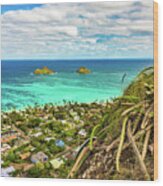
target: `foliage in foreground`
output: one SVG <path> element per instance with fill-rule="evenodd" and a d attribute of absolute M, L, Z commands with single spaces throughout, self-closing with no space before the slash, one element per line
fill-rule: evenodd
<path fill-rule="evenodd" d="M 132 83 L 128 87 L 124 92 L 123 96 L 118 98 L 114 99 L 111 105 L 108 109 L 103 118 L 102 121 L 93 128 L 90 137 L 82 150 L 78 156 L 67 178 L 76 178 L 109 179 L 123 179 L 146 180 L 153 180 L 153 163 L 154 119 L 154 73 L 153 66 L 142 71 Z"/>

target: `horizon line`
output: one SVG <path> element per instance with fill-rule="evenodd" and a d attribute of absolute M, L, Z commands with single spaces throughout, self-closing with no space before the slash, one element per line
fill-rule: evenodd
<path fill-rule="evenodd" d="M 68 59 L 62 58 L 57 58 L 51 59 L 53 58 L 47 59 L 49 58 L 41 59 L 38 58 L 34 59 L 36 58 L 31 59 L 33 58 L 27 59 L 22 58 L 18 59 L 13 59 L 15 58 L 11 59 L 1 59 L 1 61 L 17 61 L 15 60 L 19 61 L 23 60 L 26 61 L 31 60 L 35 61 L 40 60 L 44 61 L 42 60 L 47 60 L 51 61 L 53 60 L 57 61 L 55 60 L 61 60 L 59 61 L 64 60 L 68 60 L 66 61 L 73 60 L 110 60 L 125 59 L 130 59 L 134 60 L 143 59 L 154 60 L 154 59 L 153 57 L 145 58 L 147 57 L 142 58 L 144 57 L 140 58 L 141 57 L 135 58 L 129 58 L 125 57 L 127 58 L 66 58 Z"/>

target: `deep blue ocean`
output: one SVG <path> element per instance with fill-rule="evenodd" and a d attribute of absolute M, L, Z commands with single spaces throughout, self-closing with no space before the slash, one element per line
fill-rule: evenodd
<path fill-rule="evenodd" d="M 124 88 L 135 78 L 138 73 L 146 67 L 153 66 L 153 60 L 149 59 L 120 59 L 104 60 L 99 60 L 2 60 L 1 67 L 2 65 L 2 100 L 1 105 L 3 111 L 8 111 L 13 109 L 22 109 L 28 106 L 28 105 L 33 106 L 37 103 L 37 104 L 42 105 L 46 103 L 63 104 L 63 100 L 70 101 L 85 102 L 102 101 L 109 100 L 122 94 Z M 35 69 L 44 67 L 44 65 L 58 73 L 48 76 L 37 76 L 33 74 Z M 75 72 L 80 66 L 84 66 L 90 69 L 93 73 L 86 75 L 80 75 Z M 127 74 L 122 89 L 121 84 L 121 79 L 125 72 Z"/>

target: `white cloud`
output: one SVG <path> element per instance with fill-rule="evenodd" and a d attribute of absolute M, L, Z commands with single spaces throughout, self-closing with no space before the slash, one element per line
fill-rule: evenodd
<path fill-rule="evenodd" d="M 30 10 L 20 10 L 7 12 L 1 16 L 2 24 L 2 58 L 40 58 L 41 55 L 45 58 L 53 58 L 90 57 L 112 57 L 115 53 L 123 56 L 147 57 L 152 56 L 153 48 L 153 5 L 152 1 L 148 2 L 138 3 L 128 2 L 124 2 L 82 3 L 71 3 L 49 4 Z M 143 50 L 147 51 L 144 54 Z"/>

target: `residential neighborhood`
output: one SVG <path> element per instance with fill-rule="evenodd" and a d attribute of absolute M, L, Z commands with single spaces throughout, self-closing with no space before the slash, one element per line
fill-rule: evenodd
<path fill-rule="evenodd" d="M 64 111 L 62 106 L 46 105 L 43 107 L 30 107 L 23 111 L 2 112 L 2 133 L 1 137 L 2 149 L 2 176 L 33 177 L 66 177 L 74 162 L 78 154 L 78 153 L 89 136 L 91 132 L 91 128 L 99 122 L 104 112 L 110 105 L 106 103 L 92 103 L 91 105 L 87 104 L 73 104 L 69 103 L 64 106 Z M 96 114 L 94 113 L 98 113 L 101 112 L 101 116 Z"/>

